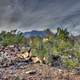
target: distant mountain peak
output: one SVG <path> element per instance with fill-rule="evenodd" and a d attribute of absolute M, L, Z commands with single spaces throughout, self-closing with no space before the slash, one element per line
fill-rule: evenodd
<path fill-rule="evenodd" d="M 48 31 L 47 30 L 41 31 L 33 30 L 29 32 L 25 32 L 24 35 L 26 38 L 33 37 L 34 37 L 38 36 L 43 38 L 44 36 L 45 38 L 48 33 Z M 50 29 L 49 32 L 50 34 Z M 52 33 L 52 32 L 51 31 L 51 33 Z"/>

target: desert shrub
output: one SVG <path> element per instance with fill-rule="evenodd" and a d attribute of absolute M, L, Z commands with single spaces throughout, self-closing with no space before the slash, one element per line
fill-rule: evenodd
<path fill-rule="evenodd" d="M 66 59 L 64 62 L 65 67 L 69 69 L 72 69 L 78 66 L 78 62 L 76 60 Z"/>
<path fill-rule="evenodd" d="M 32 52 L 32 56 L 37 56 L 41 58 L 47 57 L 48 55 L 48 53 L 46 49 L 40 49 L 42 50 L 37 49 L 33 49 Z"/>
<path fill-rule="evenodd" d="M 16 44 L 16 43 L 21 45 L 25 44 L 26 39 L 25 38 L 23 34 L 24 33 L 19 32 L 16 34 L 12 34 L 11 32 L 7 32 L 3 31 L 0 33 L 0 44 L 2 44 L 4 46 L 12 45 Z"/>
<path fill-rule="evenodd" d="M 60 68 L 62 64 L 62 61 L 60 56 L 58 55 L 49 55 L 48 60 L 48 64 L 52 66 Z"/>
<path fill-rule="evenodd" d="M 18 76 L 14 79 L 17 80 L 21 80 L 19 76 Z"/>

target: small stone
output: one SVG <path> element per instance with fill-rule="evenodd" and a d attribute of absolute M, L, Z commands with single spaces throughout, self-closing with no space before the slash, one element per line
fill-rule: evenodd
<path fill-rule="evenodd" d="M 27 71 L 26 74 L 35 74 L 36 72 L 36 70 L 29 70 L 31 71 Z"/>

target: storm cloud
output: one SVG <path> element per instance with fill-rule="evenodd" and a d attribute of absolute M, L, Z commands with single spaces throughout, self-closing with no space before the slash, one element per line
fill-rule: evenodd
<path fill-rule="evenodd" d="M 0 0 L 0 30 L 7 30 L 16 29 L 16 28 L 22 31 L 25 31 L 35 29 L 39 30 L 43 29 L 48 28 L 52 29 L 54 31 L 56 28 L 62 26 L 60 27 L 66 28 L 64 27 L 68 28 L 68 30 L 74 34 L 79 34 L 80 32 L 80 0 Z"/>

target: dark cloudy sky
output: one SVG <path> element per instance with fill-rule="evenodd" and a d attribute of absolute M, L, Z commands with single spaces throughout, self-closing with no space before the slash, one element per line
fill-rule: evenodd
<path fill-rule="evenodd" d="M 23 31 L 31 30 L 35 29 L 40 30 L 45 28 L 49 28 L 53 30 L 54 32 L 56 28 L 60 26 L 64 28 L 67 27 L 70 32 L 76 34 L 80 33 L 80 0 L 0 0 L 0 31 L 3 30 L 5 30 L 16 29 L 16 28 Z"/>

